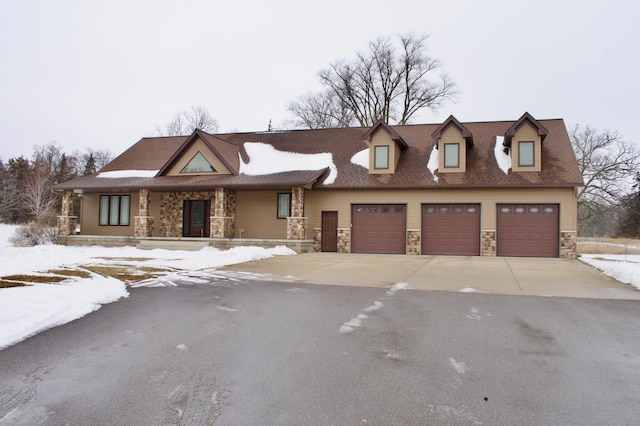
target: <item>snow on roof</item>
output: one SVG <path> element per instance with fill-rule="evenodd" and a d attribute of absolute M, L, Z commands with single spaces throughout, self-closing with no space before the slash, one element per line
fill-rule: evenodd
<path fill-rule="evenodd" d="M 98 173 L 95 177 L 102 178 L 131 178 L 138 177 L 143 178 L 147 177 L 148 178 L 155 177 L 160 170 L 116 170 L 114 171 L 110 171 Z"/>
<path fill-rule="evenodd" d="M 361 151 L 360 151 L 352 156 L 351 161 L 352 164 L 358 165 L 368 170 L 369 168 L 369 148 L 367 148 Z"/>
<path fill-rule="evenodd" d="M 321 170 L 326 168 L 330 168 L 330 173 L 324 182 L 325 186 L 334 183 L 338 174 L 338 170 L 333 161 L 333 155 L 329 153 L 306 154 L 283 151 L 279 151 L 269 144 L 257 142 L 246 142 L 244 145 L 245 150 L 250 159 L 246 164 L 240 156 L 240 174 L 254 176 L 274 174 L 278 173 L 296 171 L 308 171 Z"/>
<path fill-rule="evenodd" d="M 496 142 L 494 148 L 494 154 L 497 163 L 500 169 L 506 174 L 508 174 L 508 170 L 512 168 L 512 163 L 511 156 L 505 153 L 503 144 L 504 140 L 504 136 L 496 136 Z"/>
<path fill-rule="evenodd" d="M 428 170 L 430 171 L 433 176 L 435 182 L 438 182 L 438 178 L 435 173 L 435 172 L 438 168 L 438 151 L 436 147 L 437 146 L 434 146 L 430 155 L 427 165 Z"/>

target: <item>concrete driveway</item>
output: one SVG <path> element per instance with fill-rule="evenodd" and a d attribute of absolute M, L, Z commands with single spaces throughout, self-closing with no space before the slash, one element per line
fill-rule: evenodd
<path fill-rule="evenodd" d="M 308 253 L 294 256 L 283 256 L 222 268 L 231 274 L 244 278 L 251 278 L 251 274 L 257 274 L 254 278 L 303 283 L 371 287 L 389 287 L 400 282 L 408 283 L 410 289 L 518 295 L 553 296 L 587 298 L 640 300 L 640 292 L 631 286 L 617 281 L 603 274 L 599 271 L 577 260 L 565 259 L 527 258 L 386 255 L 360 254 Z"/>

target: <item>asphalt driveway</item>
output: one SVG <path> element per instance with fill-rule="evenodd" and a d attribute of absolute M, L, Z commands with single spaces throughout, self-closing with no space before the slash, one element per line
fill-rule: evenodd
<path fill-rule="evenodd" d="M 554 296 L 605 299 L 619 299 L 640 300 L 640 291 L 626 284 L 620 283 L 578 260 L 550 258 L 525 258 L 391 255 L 360 254 L 309 253 L 292 256 L 281 256 L 264 260 L 225 267 L 226 271 L 239 277 L 289 282 L 370 287 L 389 287 L 396 283 L 407 282 L 410 289 L 515 295 Z"/>

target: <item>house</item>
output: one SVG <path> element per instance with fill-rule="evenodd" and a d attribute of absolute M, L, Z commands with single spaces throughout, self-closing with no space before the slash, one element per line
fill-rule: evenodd
<path fill-rule="evenodd" d="M 478 122 L 462 123 L 452 116 L 439 124 L 390 126 L 380 121 L 370 128 L 349 128 L 271 132 L 209 134 L 196 129 L 190 136 L 143 138 L 94 175 L 81 177 L 54 186 L 63 199 L 58 233 L 65 244 L 101 243 L 151 245 L 196 243 L 224 247 L 245 244 L 271 245 L 285 244 L 298 251 L 501 256 L 576 257 L 577 216 L 576 188 L 584 184 L 562 119 L 537 120 L 527 113 L 514 121 Z M 72 211 L 74 197 L 81 197 L 79 216 Z M 80 225 L 81 233 L 75 236 L 76 225 Z"/>

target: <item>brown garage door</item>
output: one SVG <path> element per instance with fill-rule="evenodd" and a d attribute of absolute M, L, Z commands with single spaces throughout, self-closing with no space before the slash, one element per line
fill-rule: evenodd
<path fill-rule="evenodd" d="M 497 205 L 497 256 L 503 256 L 559 257 L 559 206 L 551 204 L 528 204 L 526 205 Z"/>
<path fill-rule="evenodd" d="M 406 250 L 405 236 L 406 232 L 406 205 L 386 205 L 368 204 L 366 205 L 352 205 L 352 243 L 351 252 L 356 253 L 404 254 Z"/>
<path fill-rule="evenodd" d="M 457 255 L 480 255 L 480 206 L 476 204 L 427 204 L 422 206 L 422 254 Z"/>

